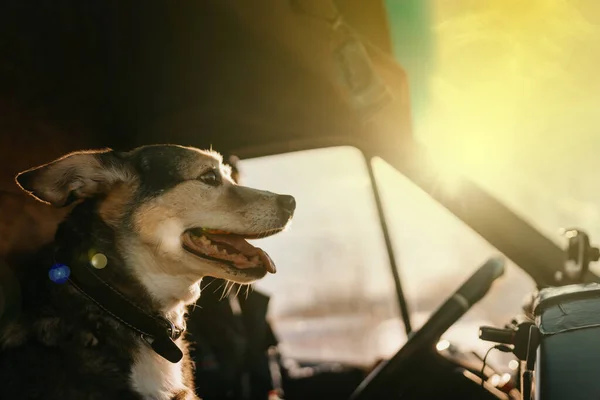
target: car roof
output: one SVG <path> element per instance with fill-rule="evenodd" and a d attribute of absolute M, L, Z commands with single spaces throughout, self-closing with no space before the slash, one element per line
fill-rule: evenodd
<path fill-rule="evenodd" d="M 385 90 L 387 98 L 382 100 L 403 123 L 394 130 L 397 135 L 410 135 L 408 96 L 402 68 L 387 55 L 390 49 L 383 6 L 377 2 L 367 8 L 354 1 L 342 1 L 338 4 L 353 21 L 351 31 L 343 21 L 337 28 L 332 25 L 336 12 L 329 2 L 256 0 L 251 3 L 214 1 L 146 2 L 142 8 L 131 2 L 105 2 L 94 4 L 69 1 L 47 8 L 25 1 L 19 6 L 2 6 L 0 20 L 7 37 L 16 38 L 0 56 L 4 69 L 0 77 L 0 98 L 41 114 L 41 118 L 59 127 L 76 119 L 84 142 L 125 149 L 142 144 L 168 142 L 214 148 L 226 153 L 251 147 L 255 149 L 332 136 L 350 142 L 356 139 L 386 145 L 391 138 L 377 139 L 380 131 L 367 127 L 361 114 L 366 109 L 382 106 L 368 91 Z M 390 82 L 372 72 L 382 68 L 392 70 Z M 359 54 L 362 46 L 376 56 Z M 364 41 L 345 45 L 357 37 Z M 355 80 L 353 88 L 348 87 L 347 80 Z"/>

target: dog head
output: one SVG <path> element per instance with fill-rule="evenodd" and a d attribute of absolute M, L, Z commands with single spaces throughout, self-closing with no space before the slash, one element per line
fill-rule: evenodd
<path fill-rule="evenodd" d="M 58 207 L 93 199 L 96 205 L 96 213 L 115 233 L 117 249 L 128 264 L 132 264 L 138 274 L 144 274 L 144 267 L 165 275 L 190 277 L 197 280 L 205 275 L 242 283 L 249 283 L 264 276 L 268 272 L 275 273 L 275 265 L 264 251 L 249 244 L 246 240 L 269 236 L 283 230 L 291 220 L 295 209 L 295 201 L 293 197 L 236 185 L 230 175 L 230 169 L 215 152 L 173 145 L 143 146 L 125 154 L 109 150 L 76 152 L 44 165 L 20 173 L 15 179 L 21 188 L 42 202 Z"/>

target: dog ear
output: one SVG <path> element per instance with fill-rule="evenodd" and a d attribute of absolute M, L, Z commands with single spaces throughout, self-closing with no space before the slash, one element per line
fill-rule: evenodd
<path fill-rule="evenodd" d="M 74 152 L 49 163 L 20 173 L 16 177 L 16 182 L 21 188 L 40 201 L 58 207 L 67 206 L 77 200 L 97 196 L 108 192 L 113 185 L 118 182 L 126 181 L 128 176 L 123 158 L 116 153 L 110 150 Z"/>

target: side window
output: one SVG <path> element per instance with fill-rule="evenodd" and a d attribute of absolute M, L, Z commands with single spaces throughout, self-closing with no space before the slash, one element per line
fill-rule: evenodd
<path fill-rule="evenodd" d="M 398 349 L 406 339 L 399 313 L 393 280 L 365 161 L 361 153 L 353 147 L 335 147 L 243 160 L 239 164 L 241 184 L 295 196 L 297 203 L 297 211 L 290 229 L 282 234 L 259 240 L 254 244 L 266 250 L 277 264 L 277 273 L 266 277 L 256 284 L 255 288 L 270 295 L 269 317 L 279 338 L 284 355 L 302 361 L 335 361 L 368 365 Z"/>
<path fill-rule="evenodd" d="M 418 328 L 429 318 L 433 311 L 459 287 L 470 275 L 490 257 L 500 254 L 494 247 L 386 162 L 377 158 L 373 160 L 374 174 L 381 192 L 381 196 L 397 262 L 414 329 Z M 507 262 L 507 269 L 503 277 L 498 280 L 487 295 L 444 335 L 446 339 L 469 350 L 475 350 L 481 354 L 490 347 L 489 343 L 478 340 L 478 329 L 480 325 L 504 326 L 520 311 L 526 295 L 535 289 L 535 284 L 528 274 L 511 262 Z M 489 360 L 497 359 L 496 368 L 507 368 L 509 358 L 492 353 Z M 457 191 L 451 195 L 461 196 Z"/>

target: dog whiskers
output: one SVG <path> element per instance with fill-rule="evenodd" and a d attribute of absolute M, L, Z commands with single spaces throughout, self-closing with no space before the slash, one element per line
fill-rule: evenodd
<path fill-rule="evenodd" d="M 241 288 L 241 284 L 239 284 L 233 281 L 231 281 L 228 289 L 225 296 L 228 297 L 230 297 L 233 291 L 233 290 L 236 286 L 238 287 L 238 291 L 236 293 L 236 297 L 238 292 L 239 294 L 239 288 Z"/>
<path fill-rule="evenodd" d="M 230 282 L 229 289 L 227 290 L 226 297 L 229 297 L 232 291 L 235 286 L 235 282 L 231 281 Z"/>
<path fill-rule="evenodd" d="M 222 283 L 218 287 L 212 292 L 215 293 L 224 286 L 227 282 L 226 281 Z"/>
<path fill-rule="evenodd" d="M 212 285 L 215 281 L 216 280 L 211 280 L 210 282 L 203 287 L 201 285 L 201 290 L 205 290 Z"/>
<path fill-rule="evenodd" d="M 219 301 L 221 301 L 226 297 L 228 296 L 230 288 L 230 285 L 234 283 L 231 281 L 226 281 L 225 284 L 223 291 L 220 297 Z"/>

